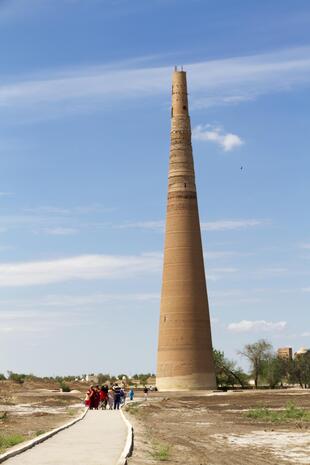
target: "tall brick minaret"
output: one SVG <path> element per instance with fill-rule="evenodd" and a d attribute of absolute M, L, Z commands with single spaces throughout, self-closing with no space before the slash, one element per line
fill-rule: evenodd
<path fill-rule="evenodd" d="M 186 72 L 175 70 L 172 81 L 171 138 L 165 242 L 160 318 L 157 370 L 157 386 L 162 391 L 170 391 L 204 389 L 214 389 L 216 385 L 212 353 L 212 346 L 209 311 L 201 237 L 191 140 L 191 128 L 188 107 Z"/>

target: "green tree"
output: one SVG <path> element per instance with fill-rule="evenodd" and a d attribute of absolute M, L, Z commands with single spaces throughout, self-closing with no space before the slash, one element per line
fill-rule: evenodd
<path fill-rule="evenodd" d="M 64 381 L 69 382 L 74 382 L 76 378 L 77 377 L 72 375 L 68 375 L 63 377 Z"/>
<path fill-rule="evenodd" d="M 270 357 L 262 361 L 262 365 L 261 374 L 262 377 L 268 384 L 272 389 L 281 383 L 286 376 L 287 372 L 287 365 L 286 360 L 280 358 L 272 354 Z"/>
<path fill-rule="evenodd" d="M 254 343 L 245 345 L 244 349 L 239 353 L 248 359 L 251 365 L 251 371 L 254 378 L 255 388 L 259 387 L 258 386 L 258 380 L 263 371 L 264 363 L 271 357 L 272 353 L 272 346 L 267 340 L 261 339 Z"/>
<path fill-rule="evenodd" d="M 110 378 L 110 374 L 106 374 L 100 373 L 98 375 L 98 384 L 101 385 L 102 385 L 110 381 L 111 377 Z"/>
<path fill-rule="evenodd" d="M 153 375 L 150 373 L 141 373 L 139 374 L 134 374 L 131 379 L 135 379 L 139 380 L 139 381 L 141 385 L 145 385 L 147 383 L 147 379 Z"/>
<path fill-rule="evenodd" d="M 295 356 L 295 358 L 292 362 L 289 368 L 290 380 L 294 383 L 298 382 L 301 388 L 305 388 L 310 387 L 310 352 L 300 355 Z"/>
<path fill-rule="evenodd" d="M 17 383 L 22 384 L 24 383 L 26 376 L 25 374 L 21 374 L 15 373 L 11 371 L 8 371 L 8 379 Z"/>
<path fill-rule="evenodd" d="M 240 367 L 237 367 L 235 361 L 229 360 L 224 356 L 224 352 L 216 350 L 213 350 L 213 355 L 217 385 L 220 386 L 233 386 L 236 384 L 240 384 L 243 388 L 247 383 L 247 376 Z"/>

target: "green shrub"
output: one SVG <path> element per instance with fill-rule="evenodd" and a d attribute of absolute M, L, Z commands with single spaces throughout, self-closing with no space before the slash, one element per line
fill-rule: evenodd
<path fill-rule="evenodd" d="M 170 456 L 171 449 L 169 445 L 165 444 L 156 444 L 154 445 L 153 446 L 153 450 L 151 453 L 152 458 L 159 461 L 168 461 Z"/>
<path fill-rule="evenodd" d="M 45 431 L 43 430 L 39 430 L 35 432 L 35 436 L 39 436 L 45 433 Z"/>
<path fill-rule="evenodd" d="M 1 433 L 0 438 L 0 452 L 2 452 L 6 449 L 14 446 L 24 441 L 25 439 L 25 437 L 21 435 L 17 434 L 7 435 L 2 435 Z"/>
<path fill-rule="evenodd" d="M 69 385 L 64 382 L 62 382 L 60 383 L 60 387 L 63 393 L 64 392 L 71 392 L 71 387 L 70 389 Z"/>
<path fill-rule="evenodd" d="M 135 416 L 140 415 L 141 411 L 141 409 L 139 407 L 137 402 L 133 402 L 126 405 L 125 410 L 129 413 Z"/>
<path fill-rule="evenodd" d="M 276 411 L 264 407 L 260 408 L 256 408 L 249 410 L 246 414 L 247 417 L 255 420 L 259 420 L 273 422 L 285 422 L 294 420 L 305 421 L 307 422 L 310 421 L 310 411 L 302 408 L 297 407 L 293 402 L 288 402 L 284 410 Z"/>

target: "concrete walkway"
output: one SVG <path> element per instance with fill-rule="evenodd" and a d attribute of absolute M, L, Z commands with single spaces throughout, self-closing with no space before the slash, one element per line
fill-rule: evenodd
<path fill-rule="evenodd" d="M 5 465 L 112 465 L 116 465 L 120 457 L 125 445 L 127 436 L 127 428 L 123 420 L 119 411 L 88 411 L 84 419 L 67 429 L 60 432 L 51 438 L 40 444 L 24 452 L 19 455 L 4 462 Z"/>

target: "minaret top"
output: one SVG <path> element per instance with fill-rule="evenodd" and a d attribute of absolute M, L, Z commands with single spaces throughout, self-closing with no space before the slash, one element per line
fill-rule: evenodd
<path fill-rule="evenodd" d="M 183 69 L 179 70 L 175 67 L 172 78 L 172 109 L 173 107 L 172 116 L 188 116 L 188 107 L 187 88 L 187 84 L 186 73 Z"/>

